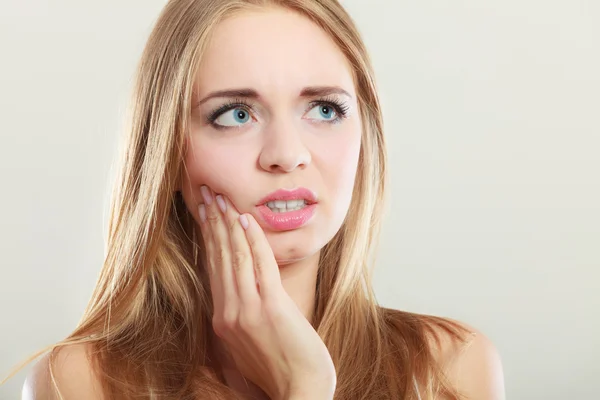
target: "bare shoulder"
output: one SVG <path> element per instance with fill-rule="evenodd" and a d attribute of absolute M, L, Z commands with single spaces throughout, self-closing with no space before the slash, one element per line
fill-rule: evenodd
<path fill-rule="evenodd" d="M 99 383 L 92 372 L 88 345 L 82 344 L 69 345 L 55 349 L 52 356 L 52 374 L 50 372 L 50 353 L 46 354 L 33 366 L 26 379 L 22 391 L 22 400 L 57 400 L 61 398 L 65 400 L 78 399 L 103 400 Z M 60 391 L 60 395 L 56 390 L 53 381 L 52 376 Z"/>
<path fill-rule="evenodd" d="M 495 400 L 505 400 L 504 378 L 501 359 L 497 350 L 491 340 L 480 331 L 460 321 L 449 320 L 458 324 L 469 333 L 465 341 L 455 341 L 445 332 L 439 332 L 440 342 L 435 352 L 439 362 L 453 386 L 468 399 Z"/>

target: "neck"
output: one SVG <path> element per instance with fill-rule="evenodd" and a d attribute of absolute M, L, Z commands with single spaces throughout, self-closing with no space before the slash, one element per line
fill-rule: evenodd
<path fill-rule="evenodd" d="M 285 263 L 279 263 L 279 267 L 282 285 L 287 293 L 292 299 L 308 321 L 312 322 L 316 297 L 316 287 L 319 263 L 319 252 L 314 255 L 298 261 Z"/>

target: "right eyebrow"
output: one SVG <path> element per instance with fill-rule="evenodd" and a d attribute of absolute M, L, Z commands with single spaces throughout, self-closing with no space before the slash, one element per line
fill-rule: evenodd
<path fill-rule="evenodd" d="M 196 106 L 197 107 L 201 105 L 207 101 L 213 98 L 226 98 L 233 97 L 250 98 L 257 99 L 261 97 L 256 90 L 248 88 L 242 88 L 240 89 L 235 89 L 223 90 L 212 92 L 197 103 Z"/>
<path fill-rule="evenodd" d="M 241 88 L 239 89 L 231 89 L 212 92 L 197 103 L 195 107 L 198 107 L 207 101 L 213 98 L 229 98 L 233 97 L 259 99 L 261 98 L 260 94 L 254 89 L 250 88 Z M 352 98 L 352 96 L 345 90 L 337 86 L 312 86 L 303 88 L 299 96 L 302 97 L 306 97 L 325 96 L 331 94 L 340 94 Z"/>

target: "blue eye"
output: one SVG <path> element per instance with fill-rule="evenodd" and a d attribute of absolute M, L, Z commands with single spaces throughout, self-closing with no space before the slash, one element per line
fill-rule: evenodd
<path fill-rule="evenodd" d="M 242 108 L 233 108 L 223 113 L 213 121 L 218 125 L 223 126 L 235 126 L 246 123 L 250 118 L 249 112 Z"/>
<path fill-rule="evenodd" d="M 337 112 L 336 111 L 332 106 L 325 104 L 319 104 L 312 108 L 308 115 L 311 119 L 318 119 L 314 117 L 316 117 L 320 116 L 327 120 L 327 121 L 334 120 L 335 120 L 337 116 Z M 317 110 L 317 115 L 311 115 L 312 110 Z"/>
<path fill-rule="evenodd" d="M 207 115 L 206 120 L 212 126 L 217 129 L 240 128 L 252 119 L 251 112 L 252 106 L 248 104 L 242 99 L 238 100 L 236 100 L 223 105 Z M 340 122 L 348 116 L 349 106 L 345 103 L 340 101 L 335 98 L 327 98 L 311 102 L 307 113 L 308 119 L 310 119 L 325 123 L 336 124 Z"/>

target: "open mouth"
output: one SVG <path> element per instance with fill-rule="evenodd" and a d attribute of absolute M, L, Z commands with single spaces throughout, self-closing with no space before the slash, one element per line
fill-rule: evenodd
<path fill-rule="evenodd" d="M 270 201 L 265 204 L 270 210 L 276 213 L 282 213 L 300 210 L 307 206 L 307 201 L 303 199 L 299 199 L 297 200 L 280 200 Z"/>
<path fill-rule="evenodd" d="M 279 231 L 286 231 L 300 228 L 309 222 L 313 217 L 316 211 L 317 203 L 317 194 L 308 189 L 300 187 L 292 190 L 280 189 L 268 195 L 258 202 L 258 210 L 263 220 L 272 230 Z"/>

